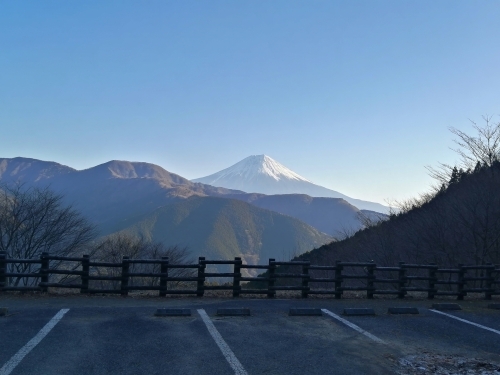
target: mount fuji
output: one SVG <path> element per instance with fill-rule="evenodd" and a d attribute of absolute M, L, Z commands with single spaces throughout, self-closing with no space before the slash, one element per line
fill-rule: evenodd
<path fill-rule="evenodd" d="M 286 167 L 270 157 L 266 155 L 252 155 L 225 169 L 208 176 L 192 180 L 194 182 L 201 183 L 224 188 L 240 190 L 250 193 L 275 194 L 306 194 L 312 197 L 319 197 L 342 198 L 359 209 L 380 212 L 386 214 L 389 212 L 389 208 L 378 203 L 355 199 L 338 192 L 315 184 Z"/>

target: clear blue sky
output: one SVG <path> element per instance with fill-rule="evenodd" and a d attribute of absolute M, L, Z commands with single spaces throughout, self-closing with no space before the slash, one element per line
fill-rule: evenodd
<path fill-rule="evenodd" d="M 21 1 L 5 0 L 0 2 L 0 157 L 22 156 L 55 161 L 81 170 L 114 159 L 151 162 L 190 179 L 210 174 L 253 154 L 266 154 L 314 182 L 357 198 L 378 201 L 407 198 L 426 190 L 431 180 L 423 166 L 456 161 L 449 126 L 470 131 L 469 118 L 481 122 L 481 115 L 493 115 L 500 121 L 500 1 L 404 1 L 296 1 L 292 0 L 206 1 L 108 1 Z"/>

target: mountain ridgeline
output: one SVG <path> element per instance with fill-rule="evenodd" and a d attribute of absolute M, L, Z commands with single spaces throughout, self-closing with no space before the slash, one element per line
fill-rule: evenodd
<path fill-rule="evenodd" d="M 249 263 L 265 261 L 270 257 L 285 259 L 333 240 L 333 236 L 342 228 L 335 226 L 343 222 L 322 223 L 315 211 L 320 212 L 322 206 L 313 203 L 317 198 L 298 195 L 269 197 L 252 195 L 239 191 L 192 182 L 153 164 L 122 161 L 112 161 L 84 170 L 79 171 L 57 163 L 24 158 L 0 159 L 0 184 L 23 184 L 27 189 L 31 186 L 47 187 L 64 196 L 64 200 L 97 225 L 102 236 L 125 232 L 170 245 L 186 246 L 193 257 L 202 256 L 223 259 L 241 256 Z M 326 198 L 331 208 L 341 208 L 346 220 L 355 229 L 362 225 L 356 218 L 359 210 L 341 199 Z M 329 221 L 333 214 L 329 213 L 324 218 L 325 222 Z M 284 205 L 278 202 L 283 201 L 289 202 Z"/>
<path fill-rule="evenodd" d="M 313 197 L 303 194 L 283 194 L 279 195 L 251 194 L 239 194 L 235 195 L 229 194 L 227 197 L 244 201 L 256 206 L 262 208 L 274 211 L 293 217 L 297 218 L 325 233 L 337 238 L 342 238 L 353 233 L 361 228 L 360 216 L 384 220 L 387 216 L 383 214 L 366 210 L 359 210 L 355 207 L 343 199 L 339 198 L 331 198 Z"/>
<path fill-rule="evenodd" d="M 123 219 L 147 213 L 163 205 L 172 203 L 193 196 L 222 196 L 239 192 L 207 185 L 193 183 L 183 177 L 169 172 L 158 166 L 152 164 L 122 161 L 112 161 L 84 170 L 79 171 L 56 163 L 24 158 L 15 158 L 11 159 L 0 159 L 0 183 L 22 183 L 28 186 L 48 186 L 53 190 L 63 195 L 66 202 L 72 205 L 88 218 L 98 225 L 103 234 L 109 234 Z"/>

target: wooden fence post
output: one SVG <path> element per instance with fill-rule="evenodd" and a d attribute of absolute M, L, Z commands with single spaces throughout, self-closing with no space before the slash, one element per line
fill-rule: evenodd
<path fill-rule="evenodd" d="M 404 267 L 404 262 L 399 262 L 399 266 L 398 285 L 398 296 L 399 300 L 404 298 L 406 293 L 405 289 L 406 279 L 406 270 Z"/>
<path fill-rule="evenodd" d="M 304 288 L 301 292 L 302 298 L 308 298 L 309 286 L 309 281 L 310 277 L 309 273 L 310 261 L 308 264 L 304 264 L 302 267 L 302 275 L 303 273 L 302 282 L 302 287 Z"/>
<path fill-rule="evenodd" d="M 457 287 L 458 291 L 457 300 L 463 300 L 466 293 L 464 292 L 465 284 L 465 279 L 464 281 L 466 271 L 463 264 L 459 264 L 458 283 Z"/>
<path fill-rule="evenodd" d="M 428 273 L 428 299 L 434 299 L 435 294 L 436 292 L 435 285 L 436 279 L 437 281 L 436 274 L 437 266 L 435 263 L 431 263 L 430 266 Z"/>
<path fill-rule="evenodd" d="M 128 256 L 123 256 L 122 262 L 121 275 L 121 295 L 125 297 L 126 296 L 128 295 L 128 290 L 129 278 L 128 274 L 130 265 Z"/>
<path fill-rule="evenodd" d="M 161 274 L 160 279 L 160 287 L 159 296 L 162 297 L 166 297 L 166 293 L 168 289 L 167 284 L 168 273 L 169 257 L 165 256 L 161 256 L 160 271 Z"/>
<path fill-rule="evenodd" d="M 50 267 L 48 255 L 49 256 L 48 252 L 43 252 L 40 257 L 41 261 L 40 271 L 41 279 L 40 278 L 41 283 L 48 283 L 49 281 L 49 265 Z M 41 287 L 41 291 L 44 293 L 48 293 L 48 288 L 46 285 Z"/>
<path fill-rule="evenodd" d="M 492 299 L 493 287 L 494 280 L 493 276 L 493 272 L 495 267 L 493 264 L 489 263 L 487 268 L 486 269 L 486 281 L 485 285 L 487 290 L 485 293 L 485 298 L 486 300 L 490 300 Z"/>
<path fill-rule="evenodd" d="M 232 272 L 236 275 L 233 276 L 233 297 L 239 297 L 240 293 L 241 285 L 240 287 L 241 272 L 241 268 L 242 262 L 241 257 L 235 257 L 234 271 Z"/>
<path fill-rule="evenodd" d="M 0 251 L 0 291 L 5 287 L 7 287 L 7 279 L 6 275 L 7 271 L 7 265 L 6 260 L 7 256 L 6 252 L 2 251 L 1 253 Z"/>
<path fill-rule="evenodd" d="M 89 262 L 90 264 L 90 259 L 89 255 L 83 255 L 82 258 L 82 269 L 81 282 L 81 286 L 80 293 L 88 293 L 89 285 L 89 277 L 90 269 Z"/>
<path fill-rule="evenodd" d="M 198 277 L 197 286 L 197 296 L 199 297 L 203 297 L 204 293 L 205 272 L 206 265 L 202 262 L 205 260 L 205 257 L 199 257 Z"/>
<path fill-rule="evenodd" d="M 338 260 L 336 261 L 335 276 L 335 298 L 339 300 L 342 296 L 342 288 L 341 290 L 343 280 L 342 276 L 342 272 L 343 266 L 342 266 L 340 261 Z"/>
<path fill-rule="evenodd" d="M 276 265 L 271 263 L 276 262 L 274 258 L 270 258 L 269 261 L 269 271 L 268 275 L 269 279 L 268 284 L 268 295 L 267 293 L 268 298 L 272 298 L 276 296 L 276 291 L 272 289 L 275 285 L 275 275 Z"/>
<path fill-rule="evenodd" d="M 369 299 L 373 299 L 374 291 L 374 282 L 375 276 L 374 271 L 376 266 L 374 263 L 373 265 L 369 265 L 367 268 L 367 274 L 368 272 L 367 279 L 367 298 Z M 369 262 L 373 263 L 373 260 Z"/>

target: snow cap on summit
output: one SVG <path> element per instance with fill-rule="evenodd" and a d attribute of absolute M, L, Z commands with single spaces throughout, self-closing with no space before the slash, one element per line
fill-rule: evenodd
<path fill-rule="evenodd" d="M 253 155 L 244 159 L 230 167 L 223 170 L 211 176 L 213 182 L 229 177 L 238 176 L 247 180 L 251 180 L 261 175 L 265 175 L 272 178 L 277 181 L 284 180 L 293 180 L 309 182 L 310 181 L 292 171 L 267 155 Z"/>

